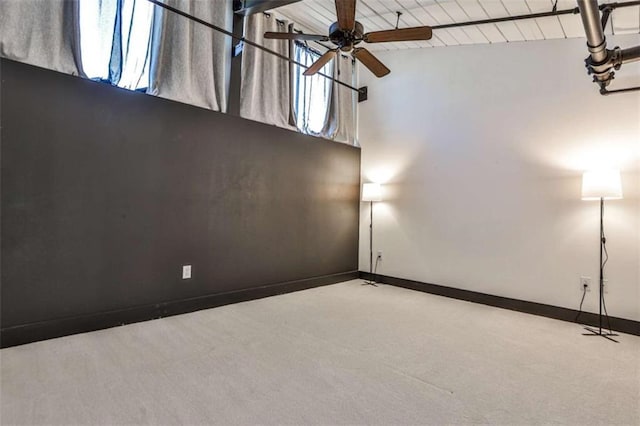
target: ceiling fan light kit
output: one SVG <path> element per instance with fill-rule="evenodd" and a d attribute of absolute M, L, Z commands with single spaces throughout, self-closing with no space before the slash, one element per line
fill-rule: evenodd
<path fill-rule="evenodd" d="M 270 39 L 311 41 L 331 41 L 336 47 L 329 50 L 304 72 L 305 77 L 316 74 L 326 64 L 335 57 L 338 51 L 349 52 L 375 75 L 380 78 L 390 73 L 389 69 L 368 50 L 363 47 L 356 47 L 360 42 L 370 43 L 429 40 L 432 36 L 432 28 L 427 26 L 387 30 L 365 33 L 363 25 L 355 20 L 356 8 L 356 0 L 335 0 L 337 19 L 330 27 L 328 36 L 291 33 L 276 33 L 268 32 L 264 34 L 264 38 Z"/>

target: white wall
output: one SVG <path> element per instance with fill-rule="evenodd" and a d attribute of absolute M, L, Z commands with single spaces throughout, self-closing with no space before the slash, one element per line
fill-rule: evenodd
<path fill-rule="evenodd" d="M 369 85 L 369 100 L 360 105 L 359 136 L 362 147 L 362 180 L 385 183 L 385 201 L 374 206 L 374 251 L 384 251 L 378 273 L 530 301 L 577 309 L 581 295 L 579 276 L 592 276 L 592 290 L 585 299 L 585 309 L 597 313 L 598 306 L 599 202 L 580 201 L 582 171 L 598 166 L 621 168 L 625 200 L 606 202 L 605 217 L 610 259 L 605 272 L 611 286 L 606 298 L 609 315 L 640 321 L 640 92 L 602 97 L 586 72 L 583 61 L 587 54 L 584 39 L 577 39 L 380 52 L 376 54 L 393 71 L 388 77 L 377 79 L 364 69 L 360 71 L 360 85 Z M 361 205 L 360 270 L 369 270 L 369 204 Z M 634 63 L 621 68 L 611 88 L 640 84 L 640 68 Z M 627 47 L 640 44 L 639 35 L 611 38 L 609 45 Z"/>

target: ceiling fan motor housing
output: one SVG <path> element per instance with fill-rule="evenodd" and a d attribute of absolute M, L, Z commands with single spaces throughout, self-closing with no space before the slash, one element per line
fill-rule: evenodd
<path fill-rule="evenodd" d="M 364 32 L 362 24 L 356 21 L 352 31 L 340 29 L 338 22 L 334 22 L 330 27 L 329 32 L 329 37 L 332 43 L 338 46 L 343 51 L 349 51 L 356 45 L 362 41 Z"/>

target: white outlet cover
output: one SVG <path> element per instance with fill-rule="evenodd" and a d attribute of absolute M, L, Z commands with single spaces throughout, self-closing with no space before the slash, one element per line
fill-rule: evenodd
<path fill-rule="evenodd" d="M 182 279 L 191 279 L 192 267 L 191 265 L 183 265 L 182 270 Z"/>
<path fill-rule="evenodd" d="M 591 277 L 587 277 L 583 276 L 580 279 L 580 291 L 584 291 L 584 286 L 586 283 L 587 287 L 586 291 L 589 292 L 591 291 Z"/>

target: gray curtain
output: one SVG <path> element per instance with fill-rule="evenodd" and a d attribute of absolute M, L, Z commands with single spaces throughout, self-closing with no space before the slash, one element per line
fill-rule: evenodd
<path fill-rule="evenodd" d="M 230 74 L 231 38 L 225 35 L 183 17 L 156 7 L 154 20 L 159 23 L 155 25 L 152 44 L 157 47 L 157 54 L 152 60 L 150 74 L 150 85 L 148 93 L 161 97 L 218 111 L 226 112 L 227 106 L 227 97 Z M 232 30 L 232 1 L 209 0 L 165 0 L 166 4 L 230 31 Z"/>
<path fill-rule="evenodd" d="M 325 130 L 326 137 L 336 141 L 357 145 L 356 134 L 356 117 L 357 93 L 351 89 L 334 82 L 331 97 L 329 116 Z M 340 54 L 334 59 L 334 78 L 351 86 L 354 86 L 354 63 L 351 57 Z"/>
<path fill-rule="evenodd" d="M 77 63 L 74 51 L 78 48 L 76 44 L 78 30 L 77 19 L 77 5 L 76 1 L 52 0 L 0 0 L 0 56 L 10 59 L 74 75 L 82 74 L 81 70 Z"/>
<path fill-rule="evenodd" d="M 251 46 L 245 44 L 242 59 L 240 106 L 240 115 L 245 118 L 289 129 L 294 129 L 291 117 L 291 88 L 289 63 L 285 60 Z M 264 40 L 263 35 L 265 31 L 281 32 L 288 32 L 286 23 L 277 21 L 273 15 L 258 13 L 249 16 L 246 21 L 245 32 L 246 39 L 254 42 L 289 57 L 289 42 L 282 40 Z"/>

